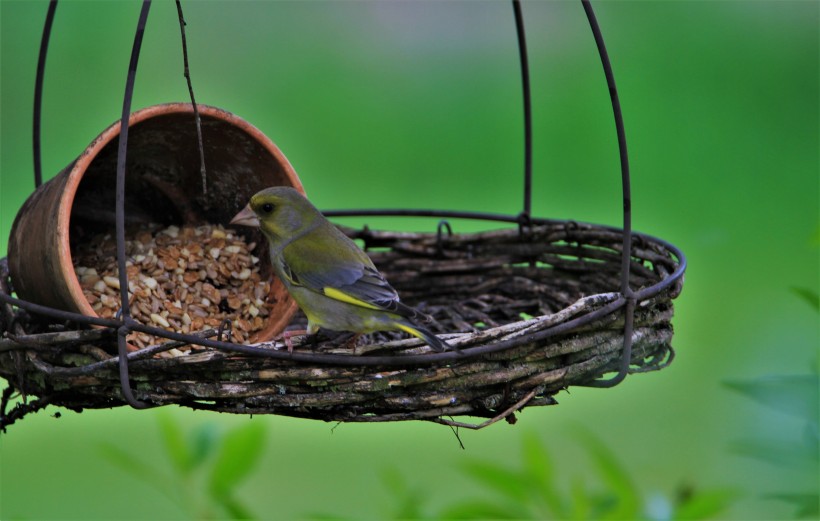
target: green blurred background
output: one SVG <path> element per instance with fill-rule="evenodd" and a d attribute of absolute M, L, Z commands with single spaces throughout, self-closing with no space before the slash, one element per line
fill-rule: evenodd
<path fill-rule="evenodd" d="M 433 509 L 486 493 L 460 470 L 465 461 L 518 462 L 523 433 L 533 433 L 554 456 L 559 481 L 594 480 L 573 433 L 583 427 L 612 449 L 648 499 L 673 496 L 681 489 L 737 491 L 737 500 L 719 516 L 731 519 L 790 518 L 795 508 L 763 495 L 774 492 L 818 490 L 816 471 L 768 464 L 730 450 L 740 439 L 802 440 L 805 422 L 730 391 L 722 381 L 817 372 L 818 314 L 791 290 L 795 287 L 817 292 L 818 280 L 820 3 L 814 2 L 609 1 L 595 4 L 621 93 L 632 168 L 635 229 L 670 240 L 688 255 L 690 265 L 675 317 L 677 360 L 662 372 L 634 376 L 612 390 L 576 389 L 558 396 L 561 406 L 526 409 L 515 426 L 500 424 L 479 432 L 461 432 L 463 451 L 448 428 L 432 424 L 338 425 L 276 417 L 253 417 L 266 425 L 262 459 L 236 493 L 259 518 L 295 518 L 318 512 L 360 518 L 380 518 L 392 508 L 382 474 L 393 468 Z M 319 208 L 417 207 L 517 213 L 521 207 L 523 141 L 519 69 L 512 11 L 507 1 L 459 2 L 189 2 L 184 2 L 192 79 L 198 101 L 230 110 L 260 128 L 284 151 Z M 162 472 L 172 472 L 156 420 L 169 415 L 185 430 L 208 424 L 222 431 L 248 424 L 249 418 L 173 409 L 138 411 L 123 408 L 52 416 L 52 409 L 24 419 L 0 439 L 0 519 L 174 519 L 190 515 L 177 504 L 113 463 L 100 448 L 110 442 Z M 617 147 L 606 85 L 580 2 L 523 2 L 532 71 L 534 130 L 534 213 L 540 216 L 619 225 L 621 208 Z M 43 170 L 47 179 L 73 160 L 120 112 L 129 55 L 140 2 L 63 1 L 58 7 L 48 59 L 43 106 Z M 37 53 L 47 2 L 0 0 L 0 254 L 5 254 L 12 219 L 32 190 L 31 114 Z M 152 7 L 137 76 L 133 108 L 186 99 L 175 3 L 157 0 Z M 372 228 L 434 230 L 435 220 L 368 220 Z M 455 232 L 496 225 L 456 221 Z"/>

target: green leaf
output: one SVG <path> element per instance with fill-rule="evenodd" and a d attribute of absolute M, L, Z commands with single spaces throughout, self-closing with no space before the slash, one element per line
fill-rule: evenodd
<path fill-rule="evenodd" d="M 528 495 L 528 490 L 530 486 L 527 476 L 515 471 L 511 470 L 489 463 L 474 461 L 465 463 L 463 466 L 464 471 L 474 479 L 482 483 L 491 489 L 517 502 L 526 502 Z"/>
<path fill-rule="evenodd" d="M 216 503 L 220 505 L 229 516 L 231 519 L 244 520 L 251 520 L 257 518 L 248 509 L 233 497 L 229 495 L 224 496 L 218 495 L 213 497 Z"/>
<path fill-rule="evenodd" d="M 457 504 L 447 508 L 439 514 L 439 519 L 529 519 L 530 517 L 526 512 L 522 510 L 518 504 L 514 503 L 508 505 L 492 503 L 484 501 L 470 501 Z"/>
<path fill-rule="evenodd" d="M 812 306 L 816 311 L 820 312 L 820 297 L 817 292 L 807 288 L 793 287 L 792 286 L 791 291 L 802 298 Z"/>
<path fill-rule="evenodd" d="M 806 375 L 778 375 L 761 377 L 754 380 L 724 381 L 724 385 L 776 410 L 793 415 L 811 422 L 817 425 L 820 412 L 820 377 L 814 373 Z"/>
<path fill-rule="evenodd" d="M 813 444 L 793 442 L 777 439 L 747 439 L 736 441 L 730 444 L 730 450 L 736 454 L 760 460 L 780 467 L 816 469 L 818 462 L 817 446 Z"/>
<path fill-rule="evenodd" d="M 149 483 L 161 481 L 166 479 L 160 472 L 144 463 L 142 459 L 138 459 L 112 443 L 105 442 L 100 445 L 99 449 L 103 457 L 116 466 L 135 477 L 141 480 Z"/>
<path fill-rule="evenodd" d="M 192 459 L 181 429 L 171 416 L 164 412 L 157 416 L 161 437 L 164 443 L 166 451 L 177 472 L 183 475 L 188 475 L 192 469 Z"/>
<path fill-rule="evenodd" d="M 553 464 L 546 448 L 539 438 L 533 432 L 525 432 L 522 441 L 522 450 L 525 473 L 529 476 L 529 480 L 536 491 L 537 496 L 548 510 L 552 513 L 555 518 L 563 519 L 569 516 L 567 506 L 556 486 L 553 475 Z"/>
<path fill-rule="evenodd" d="M 219 439 L 217 425 L 211 422 L 206 422 L 198 427 L 194 433 L 192 439 L 192 448 L 190 454 L 192 469 L 195 469 L 211 456 L 218 448 L 218 441 Z"/>
<path fill-rule="evenodd" d="M 588 494 L 583 480 L 577 476 L 572 478 L 570 487 L 571 509 L 571 514 L 561 517 L 568 519 L 589 519 L 592 511 L 592 500 Z"/>
<path fill-rule="evenodd" d="M 812 458 L 816 461 L 820 460 L 820 426 L 816 423 L 811 423 L 806 423 L 803 435 L 803 440 L 804 446 L 811 455 Z"/>
<path fill-rule="evenodd" d="M 305 519 L 308 519 L 320 521 L 355 521 L 355 518 L 348 517 L 334 514 L 322 513 L 310 513 L 305 516 Z"/>
<path fill-rule="evenodd" d="M 641 504 L 639 491 L 630 476 L 617 460 L 615 454 L 590 433 L 585 430 L 579 430 L 578 434 L 581 442 L 585 446 L 597 467 L 600 476 L 607 489 L 608 495 L 614 496 L 615 503 L 611 509 L 607 508 L 608 511 L 606 517 L 612 519 L 634 519 L 640 514 Z"/>
<path fill-rule="evenodd" d="M 702 492 L 697 492 L 683 502 L 677 505 L 671 519 L 678 520 L 703 520 L 716 518 L 732 504 L 737 499 L 738 495 L 735 491 L 724 489 L 722 490 L 714 490 Z"/>
<path fill-rule="evenodd" d="M 213 494 L 224 498 L 230 496 L 230 491 L 250 473 L 258 460 L 262 449 L 265 436 L 264 422 L 259 421 L 250 421 L 245 425 L 227 432 L 222 439 L 221 449 L 212 468 L 209 483 L 209 488 Z"/>
<path fill-rule="evenodd" d="M 768 494 L 764 497 L 784 501 L 790 503 L 797 507 L 797 511 L 794 514 L 796 518 L 805 519 L 816 519 L 820 518 L 820 495 L 817 493 L 798 494 L 794 493 L 778 493 L 774 494 Z"/>
<path fill-rule="evenodd" d="M 393 505 L 392 517 L 396 519 L 420 519 L 424 518 L 422 506 L 425 500 L 425 495 L 420 491 L 411 489 L 407 484 L 406 480 L 400 472 L 394 468 L 388 468 L 381 472 L 380 476 L 383 484 L 390 492 L 392 496 L 391 504 Z"/>
<path fill-rule="evenodd" d="M 383 485 L 395 496 L 405 496 L 408 490 L 406 481 L 399 471 L 393 467 L 389 467 L 380 472 L 380 478 Z"/>
<path fill-rule="evenodd" d="M 171 492 L 177 489 L 175 481 L 171 479 L 151 466 L 143 462 L 145 460 L 132 455 L 115 445 L 111 443 L 104 442 L 99 446 L 99 450 L 102 456 L 120 469 L 151 486 L 164 495 L 181 506 L 180 498 L 177 497 Z"/>
<path fill-rule="evenodd" d="M 591 505 L 592 511 L 588 518 L 596 520 L 601 519 L 616 519 L 620 520 L 619 514 L 620 510 L 620 502 L 618 498 L 610 492 L 606 491 L 600 493 L 594 493 L 590 494 L 589 504 Z M 631 519 L 638 519 L 638 517 L 630 518 Z"/>

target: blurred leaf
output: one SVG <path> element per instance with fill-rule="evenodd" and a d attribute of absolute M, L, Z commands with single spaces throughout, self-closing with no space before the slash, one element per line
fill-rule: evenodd
<path fill-rule="evenodd" d="M 382 482 L 391 493 L 393 497 L 393 508 L 392 517 L 396 519 L 420 519 L 424 518 L 422 507 L 425 501 L 425 497 L 423 493 L 419 491 L 410 489 L 406 480 L 396 468 L 389 468 L 382 471 L 380 475 Z"/>
<path fill-rule="evenodd" d="M 491 463 L 474 461 L 463 464 L 463 469 L 474 479 L 482 483 L 491 489 L 502 494 L 508 498 L 518 502 L 523 502 L 527 499 L 530 486 L 527 476 L 515 471 L 507 469 Z"/>
<path fill-rule="evenodd" d="M 236 499 L 229 495 L 221 496 L 223 495 L 218 495 L 213 498 L 229 515 L 231 519 L 246 520 L 256 519 L 257 518 L 239 502 Z"/>
<path fill-rule="evenodd" d="M 121 469 L 146 482 L 157 482 L 165 480 L 164 476 L 154 468 L 147 465 L 140 459 L 135 458 L 125 451 L 111 443 L 104 442 L 99 446 L 100 451 L 105 458 Z"/>
<path fill-rule="evenodd" d="M 816 423 L 806 423 L 804 431 L 804 445 L 811 454 L 814 460 L 817 461 L 820 457 L 820 426 Z"/>
<path fill-rule="evenodd" d="M 111 443 L 104 442 L 99 447 L 100 452 L 104 458 L 127 473 L 148 484 L 173 501 L 180 504 L 179 499 L 171 491 L 176 489 L 176 485 L 174 481 L 160 472 L 150 465 L 143 463 L 143 459 L 136 458 L 117 446 Z"/>
<path fill-rule="evenodd" d="M 714 519 L 727 509 L 729 505 L 735 501 L 739 495 L 734 491 L 725 489 L 723 490 L 713 490 L 701 492 L 697 492 L 676 506 L 672 519 L 679 520 L 697 520 Z"/>
<path fill-rule="evenodd" d="M 194 469 L 203 463 L 209 456 L 215 452 L 218 444 L 218 433 L 216 425 L 210 422 L 206 422 L 198 427 L 192 437 L 192 448 L 190 454 L 190 458 L 191 468 Z"/>
<path fill-rule="evenodd" d="M 585 489 L 584 481 L 576 476 L 571 480 L 570 491 L 571 506 L 572 510 L 569 515 L 561 518 L 574 519 L 589 519 L 592 511 L 592 500 Z"/>
<path fill-rule="evenodd" d="M 667 499 L 645 501 L 631 477 L 617 459 L 615 454 L 587 430 L 578 430 L 577 435 L 595 465 L 601 486 L 592 487 L 584 477 L 571 476 L 566 472 L 560 473 L 562 483 L 571 480 L 568 494 L 556 485 L 554 476 L 557 472 L 543 443 L 533 433 L 525 433 L 522 445 L 523 471 L 519 472 L 488 463 L 470 462 L 462 467 L 470 476 L 502 495 L 497 502 L 491 499 L 459 502 L 441 511 L 440 517 L 444 519 L 619 519 L 639 519 L 653 514 L 648 511 L 644 512 L 642 507 L 655 505 L 655 513 L 661 511 L 661 516 L 652 519 L 703 519 L 713 517 L 723 511 L 737 497 L 734 492 L 722 490 L 711 491 L 695 495 L 688 487 L 674 505 Z M 549 513 L 532 508 L 539 502 L 545 504 Z"/>
<path fill-rule="evenodd" d="M 781 467 L 816 468 L 818 455 L 816 445 L 810 444 L 790 442 L 785 440 L 773 439 L 747 439 L 736 441 L 730 444 L 730 451 L 740 455 L 750 457 Z"/>
<path fill-rule="evenodd" d="M 407 494 L 407 486 L 406 481 L 396 468 L 391 467 L 385 469 L 380 473 L 380 477 L 383 484 L 388 490 L 388 491 L 397 496 L 402 496 Z"/>
<path fill-rule="evenodd" d="M 746 381 L 723 381 L 724 385 L 776 410 L 787 413 L 817 424 L 820 406 L 820 399 L 818 390 L 820 389 L 820 378 L 817 374 L 802 375 L 768 376 Z"/>
<path fill-rule="evenodd" d="M 522 442 L 522 447 L 525 472 L 529 475 L 533 485 L 537 488 L 538 496 L 555 517 L 561 519 L 566 518 L 568 513 L 567 505 L 562 499 L 553 478 L 553 464 L 545 446 L 533 432 L 525 432 Z"/>
<path fill-rule="evenodd" d="M 603 492 L 590 494 L 589 504 L 593 509 L 588 519 L 625 519 L 619 516 L 620 506 L 620 500 L 608 490 Z M 638 519 L 638 515 L 636 512 L 635 517 L 628 519 Z"/>
<path fill-rule="evenodd" d="M 354 521 L 355 518 L 332 514 L 322 513 L 313 513 L 305 516 L 306 519 L 325 521 L 333 520 L 334 521 Z"/>
<path fill-rule="evenodd" d="M 816 493 L 797 494 L 791 493 L 779 493 L 775 494 L 769 494 L 764 497 L 784 501 L 792 504 L 798 508 L 794 515 L 796 518 L 807 519 L 816 519 L 820 518 L 820 495 Z"/>
<path fill-rule="evenodd" d="M 528 519 L 529 517 L 526 513 L 522 511 L 519 505 L 513 504 L 506 506 L 494 503 L 479 501 L 471 501 L 454 505 L 442 511 L 439 517 L 442 519 Z"/>
<path fill-rule="evenodd" d="M 614 494 L 616 501 L 612 509 L 605 517 L 612 519 L 634 519 L 639 515 L 641 506 L 640 493 L 630 476 L 617 460 L 615 454 L 590 433 L 585 430 L 578 430 L 579 438 L 583 443 L 596 465 L 607 490 Z"/>
<path fill-rule="evenodd" d="M 227 432 L 223 437 L 221 449 L 211 471 L 209 483 L 209 489 L 217 496 L 230 496 L 229 492 L 250 473 L 258 460 L 263 446 L 265 431 L 263 421 L 250 421 L 245 425 Z"/>
<path fill-rule="evenodd" d="M 182 431 L 178 425 L 168 413 L 157 414 L 161 437 L 164 443 L 166 451 L 169 455 L 172 462 L 177 472 L 183 475 L 188 475 L 192 469 L 192 458 L 184 438 Z"/>
<path fill-rule="evenodd" d="M 793 287 L 790 290 L 802 298 L 812 306 L 816 311 L 820 312 L 820 297 L 817 292 L 807 288 Z"/>

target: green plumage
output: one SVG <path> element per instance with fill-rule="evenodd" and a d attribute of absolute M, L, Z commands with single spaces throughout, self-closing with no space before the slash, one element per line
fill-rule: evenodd
<path fill-rule="evenodd" d="M 425 317 L 416 310 L 401 303 L 397 293 L 377 270 L 368 255 L 329 221 L 300 193 L 290 187 L 273 187 L 261 191 L 254 195 L 247 207 L 233 219 L 232 223 L 259 227 L 269 242 L 273 269 L 308 318 L 308 332 L 313 334 L 321 327 L 332 330 L 362 333 L 390 330 L 402 330 L 420 338 L 440 352 L 449 346 L 414 321 Z"/>

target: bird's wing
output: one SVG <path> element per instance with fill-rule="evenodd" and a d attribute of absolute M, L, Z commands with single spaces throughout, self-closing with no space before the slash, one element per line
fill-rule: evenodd
<path fill-rule="evenodd" d="M 377 270 L 368 256 L 346 237 L 332 233 L 321 237 L 306 237 L 287 246 L 277 260 L 281 271 L 291 284 L 301 286 L 331 298 L 361 307 L 387 311 L 404 316 L 408 316 L 415 311 L 399 302 L 399 298 L 396 291 Z"/>

